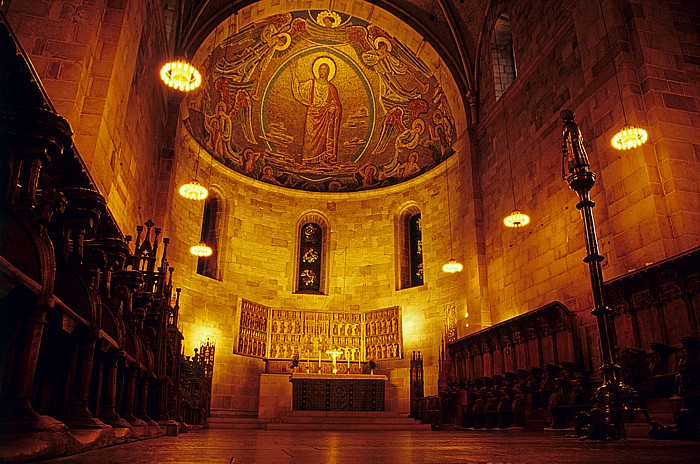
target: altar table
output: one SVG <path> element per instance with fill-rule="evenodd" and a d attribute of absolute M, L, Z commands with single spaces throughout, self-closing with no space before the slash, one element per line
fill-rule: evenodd
<path fill-rule="evenodd" d="M 292 410 L 345 411 L 384 411 L 385 384 L 388 379 L 385 375 L 345 374 L 336 375 L 307 373 L 294 373 L 289 377 L 292 384 Z"/>

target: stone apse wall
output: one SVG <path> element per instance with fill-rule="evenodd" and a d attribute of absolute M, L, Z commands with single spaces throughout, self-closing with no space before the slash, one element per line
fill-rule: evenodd
<path fill-rule="evenodd" d="M 400 305 L 402 310 L 403 346 L 404 353 L 420 350 L 431 363 L 426 372 L 426 391 L 437 391 L 437 359 L 447 305 L 466 307 L 464 282 L 460 275 L 445 275 L 440 268 L 450 257 L 449 242 L 445 240 L 448 224 L 442 169 L 401 186 L 366 193 L 314 195 L 266 185 L 215 166 L 213 185 L 224 200 L 224 228 L 220 256 L 221 282 L 195 273 L 197 259 L 187 253 L 189 246 L 199 240 L 202 205 L 177 198 L 172 199 L 170 231 L 178 239 L 171 242 L 172 260 L 186 270 L 180 273 L 178 283 L 183 287 L 182 301 L 193 308 L 180 314 L 187 347 L 209 337 L 218 343 L 212 407 L 248 411 L 257 409 L 259 374 L 265 369 L 262 360 L 232 355 L 236 343 L 241 299 L 247 299 L 273 308 L 324 311 L 366 311 Z M 294 294 L 296 230 L 299 219 L 313 211 L 326 218 L 329 225 L 328 272 L 327 295 Z M 423 286 L 398 290 L 396 220 L 406 204 L 417 204 L 422 211 L 425 282 Z M 387 370 L 394 393 L 387 393 L 387 409 L 408 410 L 408 360 L 381 362 L 379 368 Z M 185 182 L 193 172 L 180 170 L 175 174 L 179 182 Z M 463 255 L 455 253 L 455 258 L 463 260 Z M 450 171 L 455 169 L 449 161 Z"/>

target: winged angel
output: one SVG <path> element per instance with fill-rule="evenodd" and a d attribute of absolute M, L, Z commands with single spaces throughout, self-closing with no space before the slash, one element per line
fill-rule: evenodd
<path fill-rule="evenodd" d="M 221 133 L 222 143 L 230 141 L 233 125 L 239 125 L 247 142 L 257 144 L 252 125 L 252 99 L 260 99 L 261 77 L 268 67 L 273 58 L 281 56 L 289 50 L 296 35 L 304 30 L 294 26 L 291 13 L 273 16 L 258 24 L 253 24 L 222 42 L 223 56 L 217 61 L 214 74 L 219 76 L 214 83 L 219 96 L 214 115 L 208 117 L 207 127 L 210 131 L 217 128 Z M 216 125 L 211 119 L 217 118 Z"/>

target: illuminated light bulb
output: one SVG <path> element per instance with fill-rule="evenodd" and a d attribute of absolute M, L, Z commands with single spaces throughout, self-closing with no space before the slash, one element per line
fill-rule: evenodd
<path fill-rule="evenodd" d="M 515 228 L 522 227 L 529 224 L 530 220 L 529 216 L 519 211 L 515 210 L 508 216 L 503 220 L 504 225 L 511 228 Z"/>
<path fill-rule="evenodd" d="M 195 179 L 181 186 L 179 190 L 179 194 L 183 197 L 187 199 L 194 200 L 204 200 L 208 195 L 208 190 L 201 184 Z"/>
<path fill-rule="evenodd" d="M 611 143 L 613 147 L 619 150 L 629 150 L 640 146 L 646 142 L 648 138 L 648 134 L 646 130 L 632 125 L 626 125 L 612 137 Z"/>
<path fill-rule="evenodd" d="M 465 313 L 464 317 L 467 318 L 469 317 L 469 313 L 467 313 L 469 312 Z"/>
<path fill-rule="evenodd" d="M 160 76 L 164 83 L 170 87 L 184 92 L 188 92 L 195 89 L 201 85 L 202 79 L 201 75 L 197 69 L 185 61 L 181 60 L 177 60 L 166 63 L 161 69 Z"/>
<path fill-rule="evenodd" d="M 466 323 L 465 326 L 466 327 L 468 328 L 470 325 L 469 323 Z"/>
<path fill-rule="evenodd" d="M 211 247 L 207 246 L 205 242 L 200 242 L 200 243 L 190 248 L 190 253 L 196 256 L 201 257 L 208 257 L 212 255 L 213 251 Z"/>
<path fill-rule="evenodd" d="M 460 272 L 464 269 L 462 264 L 457 262 L 454 258 L 452 258 L 447 262 L 449 263 L 444 264 L 442 267 L 443 272 L 448 273 L 455 273 Z"/>

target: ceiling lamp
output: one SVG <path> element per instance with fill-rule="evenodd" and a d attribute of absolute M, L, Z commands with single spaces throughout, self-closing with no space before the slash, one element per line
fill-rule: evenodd
<path fill-rule="evenodd" d="M 505 132 L 506 137 L 507 151 L 511 184 L 511 190 L 513 201 L 513 211 L 503 219 L 503 222 L 506 227 L 513 228 L 518 228 L 529 224 L 530 220 L 529 216 L 519 211 L 516 205 L 514 183 L 510 146 L 509 135 L 509 130 L 508 119 L 505 114 L 505 104 L 502 97 L 503 106 L 502 106 L 504 114 Z"/>
<path fill-rule="evenodd" d="M 208 189 L 201 184 L 197 179 L 200 160 L 201 148 L 199 146 L 197 154 L 197 159 L 195 167 L 195 174 L 194 179 L 182 185 L 179 189 L 179 194 L 186 199 L 200 201 L 206 199 L 208 195 Z M 211 171 L 210 176 L 211 178 Z"/>
<path fill-rule="evenodd" d="M 611 140 L 611 145 L 618 150 L 627 150 L 639 147 L 647 141 L 648 137 L 648 133 L 645 129 L 629 124 L 628 122 L 621 91 L 617 69 L 613 55 L 611 43 L 601 1 L 599 0 L 599 6 L 603 23 L 611 62 L 612 62 L 614 75 L 625 123 L 621 130 L 614 135 Z"/>
<path fill-rule="evenodd" d="M 503 220 L 505 226 L 512 228 L 516 228 L 525 226 L 525 225 L 529 224 L 530 220 L 529 216 L 516 210 L 515 210 Z"/>
<path fill-rule="evenodd" d="M 448 201 L 448 219 L 449 223 L 450 245 L 450 260 L 442 266 L 443 272 L 452 274 L 463 271 L 463 265 L 455 260 L 452 256 L 453 256 L 453 246 L 452 235 L 451 214 L 450 192 L 449 179 L 449 174 L 447 168 L 447 160 L 444 160 L 445 166 L 446 185 Z"/>
<path fill-rule="evenodd" d="M 179 190 L 179 194 L 183 197 L 187 199 L 200 201 L 206 199 L 208 195 L 208 190 L 200 183 L 195 179 L 181 186 Z"/>
<path fill-rule="evenodd" d="M 619 150 L 629 150 L 640 146 L 646 142 L 648 138 L 648 134 L 647 131 L 639 127 L 627 124 L 618 132 L 612 138 L 611 143 L 613 147 Z"/>
<path fill-rule="evenodd" d="M 450 258 L 450 260 L 442 266 L 442 268 L 443 272 L 448 273 L 454 273 L 461 272 L 463 269 L 463 265 L 455 260 L 454 258 Z"/>
<path fill-rule="evenodd" d="M 201 85 L 202 79 L 200 72 L 193 66 L 187 62 L 181 59 L 166 63 L 161 69 L 160 76 L 164 83 L 170 87 L 184 92 L 188 92 L 197 88 Z"/>
<path fill-rule="evenodd" d="M 207 245 L 203 241 L 190 248 L 190 253 L 198 257 L 207 257 L 212 256 L 213 252 L 212 248 Z"/>

